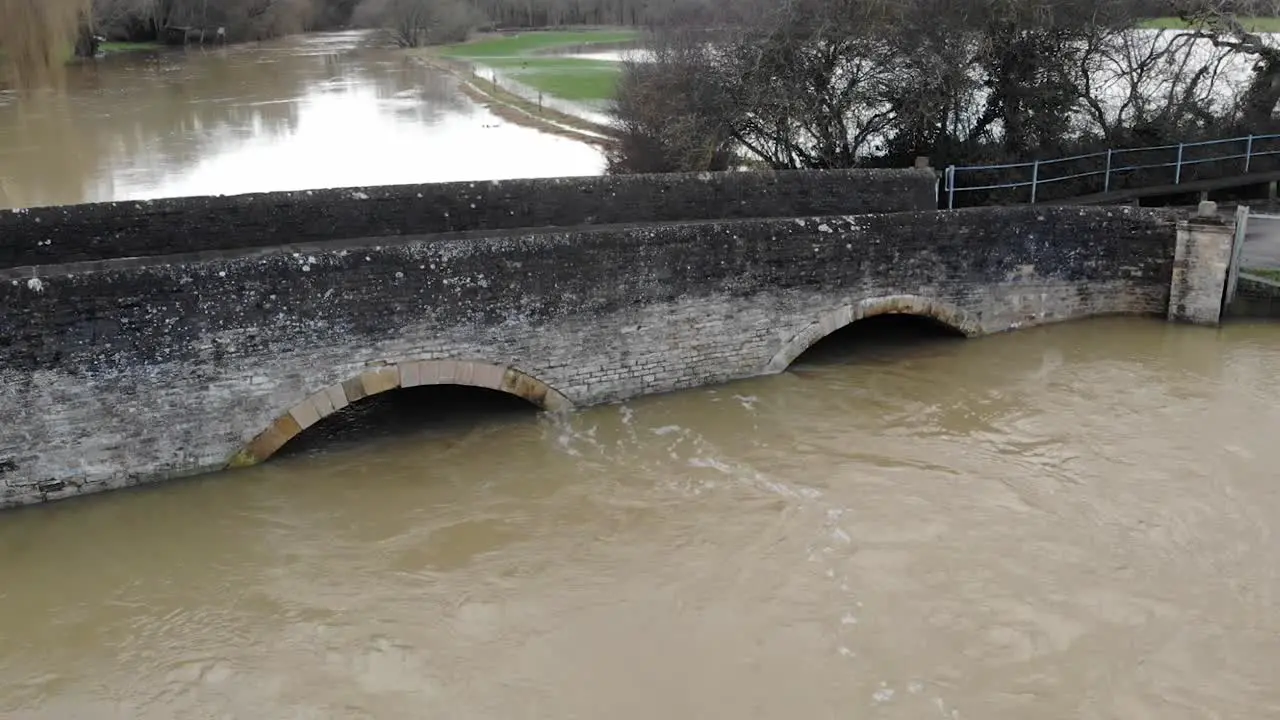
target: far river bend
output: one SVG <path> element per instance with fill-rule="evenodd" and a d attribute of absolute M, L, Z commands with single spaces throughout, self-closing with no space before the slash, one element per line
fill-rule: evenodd
<path fill-rule="evenodd" d="M 853 332 L 816 348 L 785 374 L 548 417 L 474 392 L 388 400 L 353 426 L 299 438 L 284 456 L 252 469 L 0 514 L 0 716 L 8 720 L 227 718 L 612 718 L 996 720 L 1280 718 L 1280 328 L 1262 324 L 1190 329 L 1151 319 L 1098 319 L 962 342 Z M 258 190 L 599 172 L 598 150 L 504 123 L 459 95 L 450 80 L 342 33 L 157 59 L 121 58 L 73 71 L 68 97 L 0 102 L 0 177 L 8 204 L 26 205 Z"/>
<path fill-rule="evenodd" d="M 15 93 L 0 93 L 0 208 L 101 201 L 403 183 L 599 174 L 605 165 L 600 149 L 504 121 L 462 95 L 452 77 L 413 62 L 395 50 L 375 46 L 368 32 L 304 35 L 264 44 L 112 56 L 69 68 L 67 94 L 34 93 L 19 104 Z"/>
<path fill-rule="evenodd" d="M 1151 319 L 1100 319 L 979 339 L 901 343 L 886 335 L 846 338 L 817 348 L 782 375 L 583 410 L 558 420 L 517 408 L 476 413 L 453 398 L 425 408 L 441 421 L 296 452 L 257 468 L 7 513 L 0 520 L 0 715 L 9 720 L 83 718 L 777 718 L 1241 720 L 1280 716 L 1280 564 L 1276 555 L 1280 517 L 1280 334 L 1274 326 L 1182 327 Z"/>

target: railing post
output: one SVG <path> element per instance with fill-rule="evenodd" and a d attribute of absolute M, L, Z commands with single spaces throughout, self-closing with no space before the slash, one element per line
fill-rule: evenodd
<path fill-rule="evenodd" d="M 945 175 L 945 179 L 948 201 L 947 209 L 954 209 L 955 181 L 955 166 L 951 164 L 946 170 Z"/>
<path fill-rule="evenodd" d="M 1109 192 L 1110 178 L 1110 173 L 1112 168 L 1113 150 L 1109 148 L 1106 155 L 1106 162 L 1104 176 L 1104 185 L 1103 192 Z"/>
<path fill-rule="evenodd" d="M 1178 147 L 1175 171 L 1175 178 L 1174 183 L 1175 185 L 1180 184 L 1181 168 L 1183 156 L 1184 144 L 1180 143 Z"/>
<path fill-rule="evenodd" d="M 1039 161 L 1037 158 L 1033 163 L 1030 198 L 1030 204 L 1035 205 L 1036 200 L 1038 177 Z"/>
<path fill-rule="evenodd" d="M 1244 173 L 1249 174 L 1253 139 L 1253 134 L 1247 137 L 1244 167 Z"/>

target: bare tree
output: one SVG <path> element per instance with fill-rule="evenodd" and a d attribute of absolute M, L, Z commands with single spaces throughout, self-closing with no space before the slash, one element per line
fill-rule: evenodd
<path fill-rule="evenodd" d="M 649 47 L 649 58 L 625 62 L 621 78 L 618 99 L 611 112 L 618 142 L 607 151 L 609 172 L 620 173 L 725 170 L 732 161 L 731 130 L 726 121 L 729 96 L 726 88 L 714 74 L 705 71 L 717 62 L 704 38 L 697 32 L 682 31 L 666 35 Z"/>
<path fill-rule="evenodd" d="M 1280 102 L 1280 45 L 1270 38 L 1249 30 L 1241 18 L 1253 16 L 1275 17 L 1279 9 L 1276 3 L 1265 0 L 1186 0 L 1179 5 L 1179 16 L 1189 24 L 1191 37 L 1207 40 L 1212 45 L 1248 59 L 1252 65 L 1250 81 L 1240 97 L 1241 120 L 1247 128 L 1262 130 L 1270 125 L 1277 106 Z"/>
<path fill-rule="evenodd" d="M 717 31 L 707 37 L 710 48 L 690 62 L 659 55 L 644 79 L 639 68 L 626 68 L 618 105 L 628 113 L 616 124 L 630 134 L 641 117 L 649 135 L 674 144 L 659 115 L 671 112 L 671 127 L 728 133 L 735 150 L 774 168 L 826 168 L 868 164 L 902 165 L 920 154 L 939 162 L 1014 159 L 1082 152 L 1101 143 L 1139 139 L 1160 145 L 1229 129 L 1237 117 L 1226 67 L 1234 54 L 1247 51 L 1260 59 L 1239 104 L 1256 122 L 1266 117 L 1280 97 L 1280 63 L 1272 71 L 1270 40 L 1241 34 L 1236 21 L 1232 35 L 1211 35 L 1205 24 L 1185 33 L 1144 30 L 1138 22 L 1152 13 L 1143 0 L 801 0 L 747 0 L 716 20 Z M 663 99 L 682 95 L 689 87 L 715 89 L 697 105 L 698 124 L 689 124 L 690 104 Z M 670 26 L 658 25 L 658 37 L 672 33 Z M 638 144 L 636 154 L 653 152 Z"/>
<path fill-rule="evenodd" d="M 384 27 L 390 32 L 396 43 L 403 47 L 415 47 L 464 40 L 472 29 L 479 24 L 480 19 L 473 7 L 462 0 L 364 0 L 356 8 L 355 17 L 361 24 Z"/>
<path fill-rule="evenodd" d="M 1096 27 L 1085 40 L 1077 72 L 1082 108 L 1080 119 L 1083 132 L 1099 137 L 1110 145 L 1137 144 L 1156 144 L 1166 139 L 1194 136 L 1231 115 L 1231 90 L 1224 75 L 1224 66 L 1230 58 L 1230 51 L 1203 43 L 1186 33 L 1153 31 L 1131 27 Z"/>

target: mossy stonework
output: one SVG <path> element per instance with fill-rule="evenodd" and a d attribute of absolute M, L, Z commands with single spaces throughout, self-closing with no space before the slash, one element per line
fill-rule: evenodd
<path fill-rule="evenodd" d="M 1171 213 L 1127 208 L 994 208 L 944 212 L 918 207 L 934 201 L 932 176 L 891 171 L 849 174 L 572 180 L 519 182 L 452 186 L 464 198 L 438 202 L 444 186 L 184 199 L 141 205 L 135 223 L 127 223 L 129 205 L 64 207 L 0 218 L 0 506 L 13 506 L 261 462 L 319 420 L 371 395 L 424 384 L 461 384 L 504 391 L 550 412 L 781 371 L 821 337 L 863 317 L 889 312 L 928 316 L 971 336 L 1102 314 L 1167 315 L 1180 222 Z M 247 232 L 226 238 L 200 223 L 205 217 L 229 234 L 236 227 L 213 208 L 233 208 Z M 64 222 L 41 235 L 31 217 Z M 1188 303 L 1212 294 L 1207 287 L 1179 295 Z M 566 204 L 558 209 L 532 205 L 539 195 Z"/>

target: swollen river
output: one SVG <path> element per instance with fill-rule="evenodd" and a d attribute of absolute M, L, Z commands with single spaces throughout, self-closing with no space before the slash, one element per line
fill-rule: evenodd
<path fill-rule="evenodd" d="M 1081 322 L 974 340 L 903 341 L 894 335 L 855 336 L 820 345 L 781 375 L 548 417 L 475 394 L 436 397 L 417 409 L 389 406 L 390 427 L 308 443 L 258 468 L 6 513 L 0 520 L 0 718 L 84 718 L 654 718 L 1177 719 L 1280 717 L 1280 328 L 1263 324 L 1193 329 L 1140 318 Z"/>
<path fill-rule="evenodd" d="M 66 92 L 0 93 L 0 208 L 166 197 L 391 184 L 599 174 L 605 165 L 599 149 L 505 121 L 462 95 L 455 78 L 412 61 L 365 31 L 297 36 L 260 44 L 120 55 L 69 67 Z"/>

